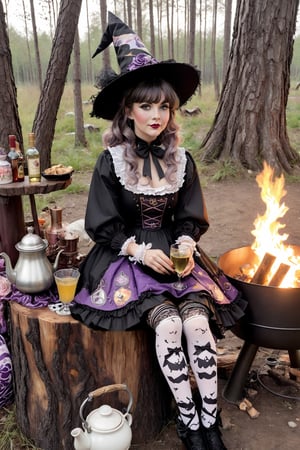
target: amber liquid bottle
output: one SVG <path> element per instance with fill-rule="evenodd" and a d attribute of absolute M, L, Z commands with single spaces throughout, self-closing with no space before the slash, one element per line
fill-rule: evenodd
<path fill-rule="evenodd" d="M 18 179 L 18 160 L 19 156 L 16 150 L 16 136 L 14 135 L 9 135 L 9 149 L 8 158 L 12 168 L 12 181 L 17 183 Z"/>
<path fill-rule="evenodd" d="M 26 152 L 26 157 L 28 174 L 29 182 L 40 182 L 41 180 L 40 162 L 40 158 L 39 151 L 36 149 L 35 144 L 35 134 L 33 133 L 29 133 L 29 147 Z"/>
<path fill-rule="evenodd" d="M 18 170 L 18 182 L 23 182 L 25 177 L 24 160 L 23 154 L 20 148 L 19 142 L 17 140 L 16 142 L 16 151 L 18 154 L 18 160 L 17 164 Z"/>

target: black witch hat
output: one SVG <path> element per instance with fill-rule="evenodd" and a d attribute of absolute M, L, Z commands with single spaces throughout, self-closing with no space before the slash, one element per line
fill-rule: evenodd
<path fill-rule="evenodd" d="M 108 25 L 106 30 L 103 35 L 102 39 L 93 56 L 94 57 L 113 43 L 118 62 L 120 69 L 120 75 L 117 74 L 110 69 L 105 71 L 99 77 L 101 90 L 94 101 L 91 115 L 100 118 L 112 120 L 117 112 L 126 89 L 133 87 L 143 80 L 159 78 L 169 82 L 177 94 L 180 102 L 180 106 L 185 103 L 193 94 L 199 84 L 200 78 L 200 73 L 194 66 L 184 63 L 179 63 L 173 60 L 159 62 L 149 52 L 137 34 L 118 18 L 110 12 L 108 14 Z"/>

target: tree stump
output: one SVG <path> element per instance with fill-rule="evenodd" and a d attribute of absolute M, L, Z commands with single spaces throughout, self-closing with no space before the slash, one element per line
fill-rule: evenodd
<path fill-rule="evenodd" d="M 60 316 L 46 308 L 32 309 L 10 302 L 11 349 L 14 377 L 14 385 L 17 421 L 22 432 L 43 450 L 73 450 L 73 439 L 70 434 L 72 429 L 81 425 L 79 409 L 89 392 L 106 385 L 123 383 L 127 385 L 133 396 L 133 406 L 131 411 L 133 418 L 132 428 L 133 436 L 132 443 L 145 443 L 154 439 L 169 418 L 171 399 L 166 383 L 162 376 L 156 359 L 153 334 L 150 330 L 142 329 L 131 331 L 98 331 L 92 330 L 69 316 Z M 93 401 L 85 415 L 105 402 L 121 411 L 128 405 L 128 396 L 123 392 L 113 392 Z"/>

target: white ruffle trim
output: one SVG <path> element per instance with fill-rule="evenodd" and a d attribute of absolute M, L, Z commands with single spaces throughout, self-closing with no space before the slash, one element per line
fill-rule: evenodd
<path fill-rule="evenodd" d="M 114 166 L 116 174 L 120 181 L 123 186 L 129 191 L 135 194 L 156 195 L 160 195 L 171 194 L 176 192 L 182 187 L 184 180 L 186 162 L 187 160 L 184 148 L 180 147 L 177 150 L 178 165 L 178 169 L 176 175 L 176 180 L 171 184 L 167 184 L 163 186 L 154 188 L 150 186 L 147 186 L 139 184 L 135 185 L 131 185 L 126 182 L 126 176 L 124 160 L 124 147 L 120 145 L 121 146 L 108 147 L 109 152 L 110 152 L 113 159 Z"/>
<path fill-rule="evenodd" d="M 124 242 L 118 255 L 119 256 L 128 256 L 128 254 L 127 249 L 129 244 L 133 242 L 134 243 L 136 243 L 136 238 L 135 236 L 131 236 Z"/>
<path fill-rule="evenodd" d="M 188 246 L 190 249 L 191 253 L 195 253 L 194 252 L 196 248 L 196 243 L 194 240 L 194 239 L 187 235 L 182 235 L 174 242 L 177 244 L 182 244 Z"/>
<path fill-rule="evenodd" d="M 139 245 L 134 255 L 133 256 L 129 256 L 129 260 L 133 262 L 134 264 L 139 263 L 144 265 L 144 260 L 146 251 L 152 248 L 152 243 L 145 244 L 144 241 L 143 243 Z"/>

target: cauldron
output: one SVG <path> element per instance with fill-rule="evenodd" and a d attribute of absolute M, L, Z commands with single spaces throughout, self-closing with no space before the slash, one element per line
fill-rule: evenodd
<path fill-rule="evenodd" d="M 218 265 L 240 292 L 248 303 L 244 316 L 232 330 L 235 335 L 245 341 L 230 378 L 224 391 L 224 397 L 228 400 L 234 402 L 241 400 L 244 382 L 255 356 L 259 346 L 276 349 L 288 350 L 292 367 L 300 367 L 300 288 L 284 288 L 260 285 L 246 282 L 236 278 L 241 273 L 240 269 L 243 265 L 256 263 L 258 258 L 250 246 L 246 246 L 228 251 L 220 256 L 218 260 Z M 295 255 L 300 256 L 300 247 L 292 245 Z"/>
<path fill-rule="evenodd" d="M 282 288 L 270 286 L 265 286 L 249 283 L 235 278 L 240 272 L 240 267 L 247 263 L 251 264 L 255 262 L 257 257 L 253 250 L 249 246 L 235 249 L 229 251 L 220 256 L 218 263 L 219 266 L 241 293 L 248 303 L 245 317 L 240 321 L 233 331 L 238 337 L 263 347 L 287 350 L 300 348 L 300 288 Z M 296 256 L 300 255 L 300 247 L 292 246 Z"/>

